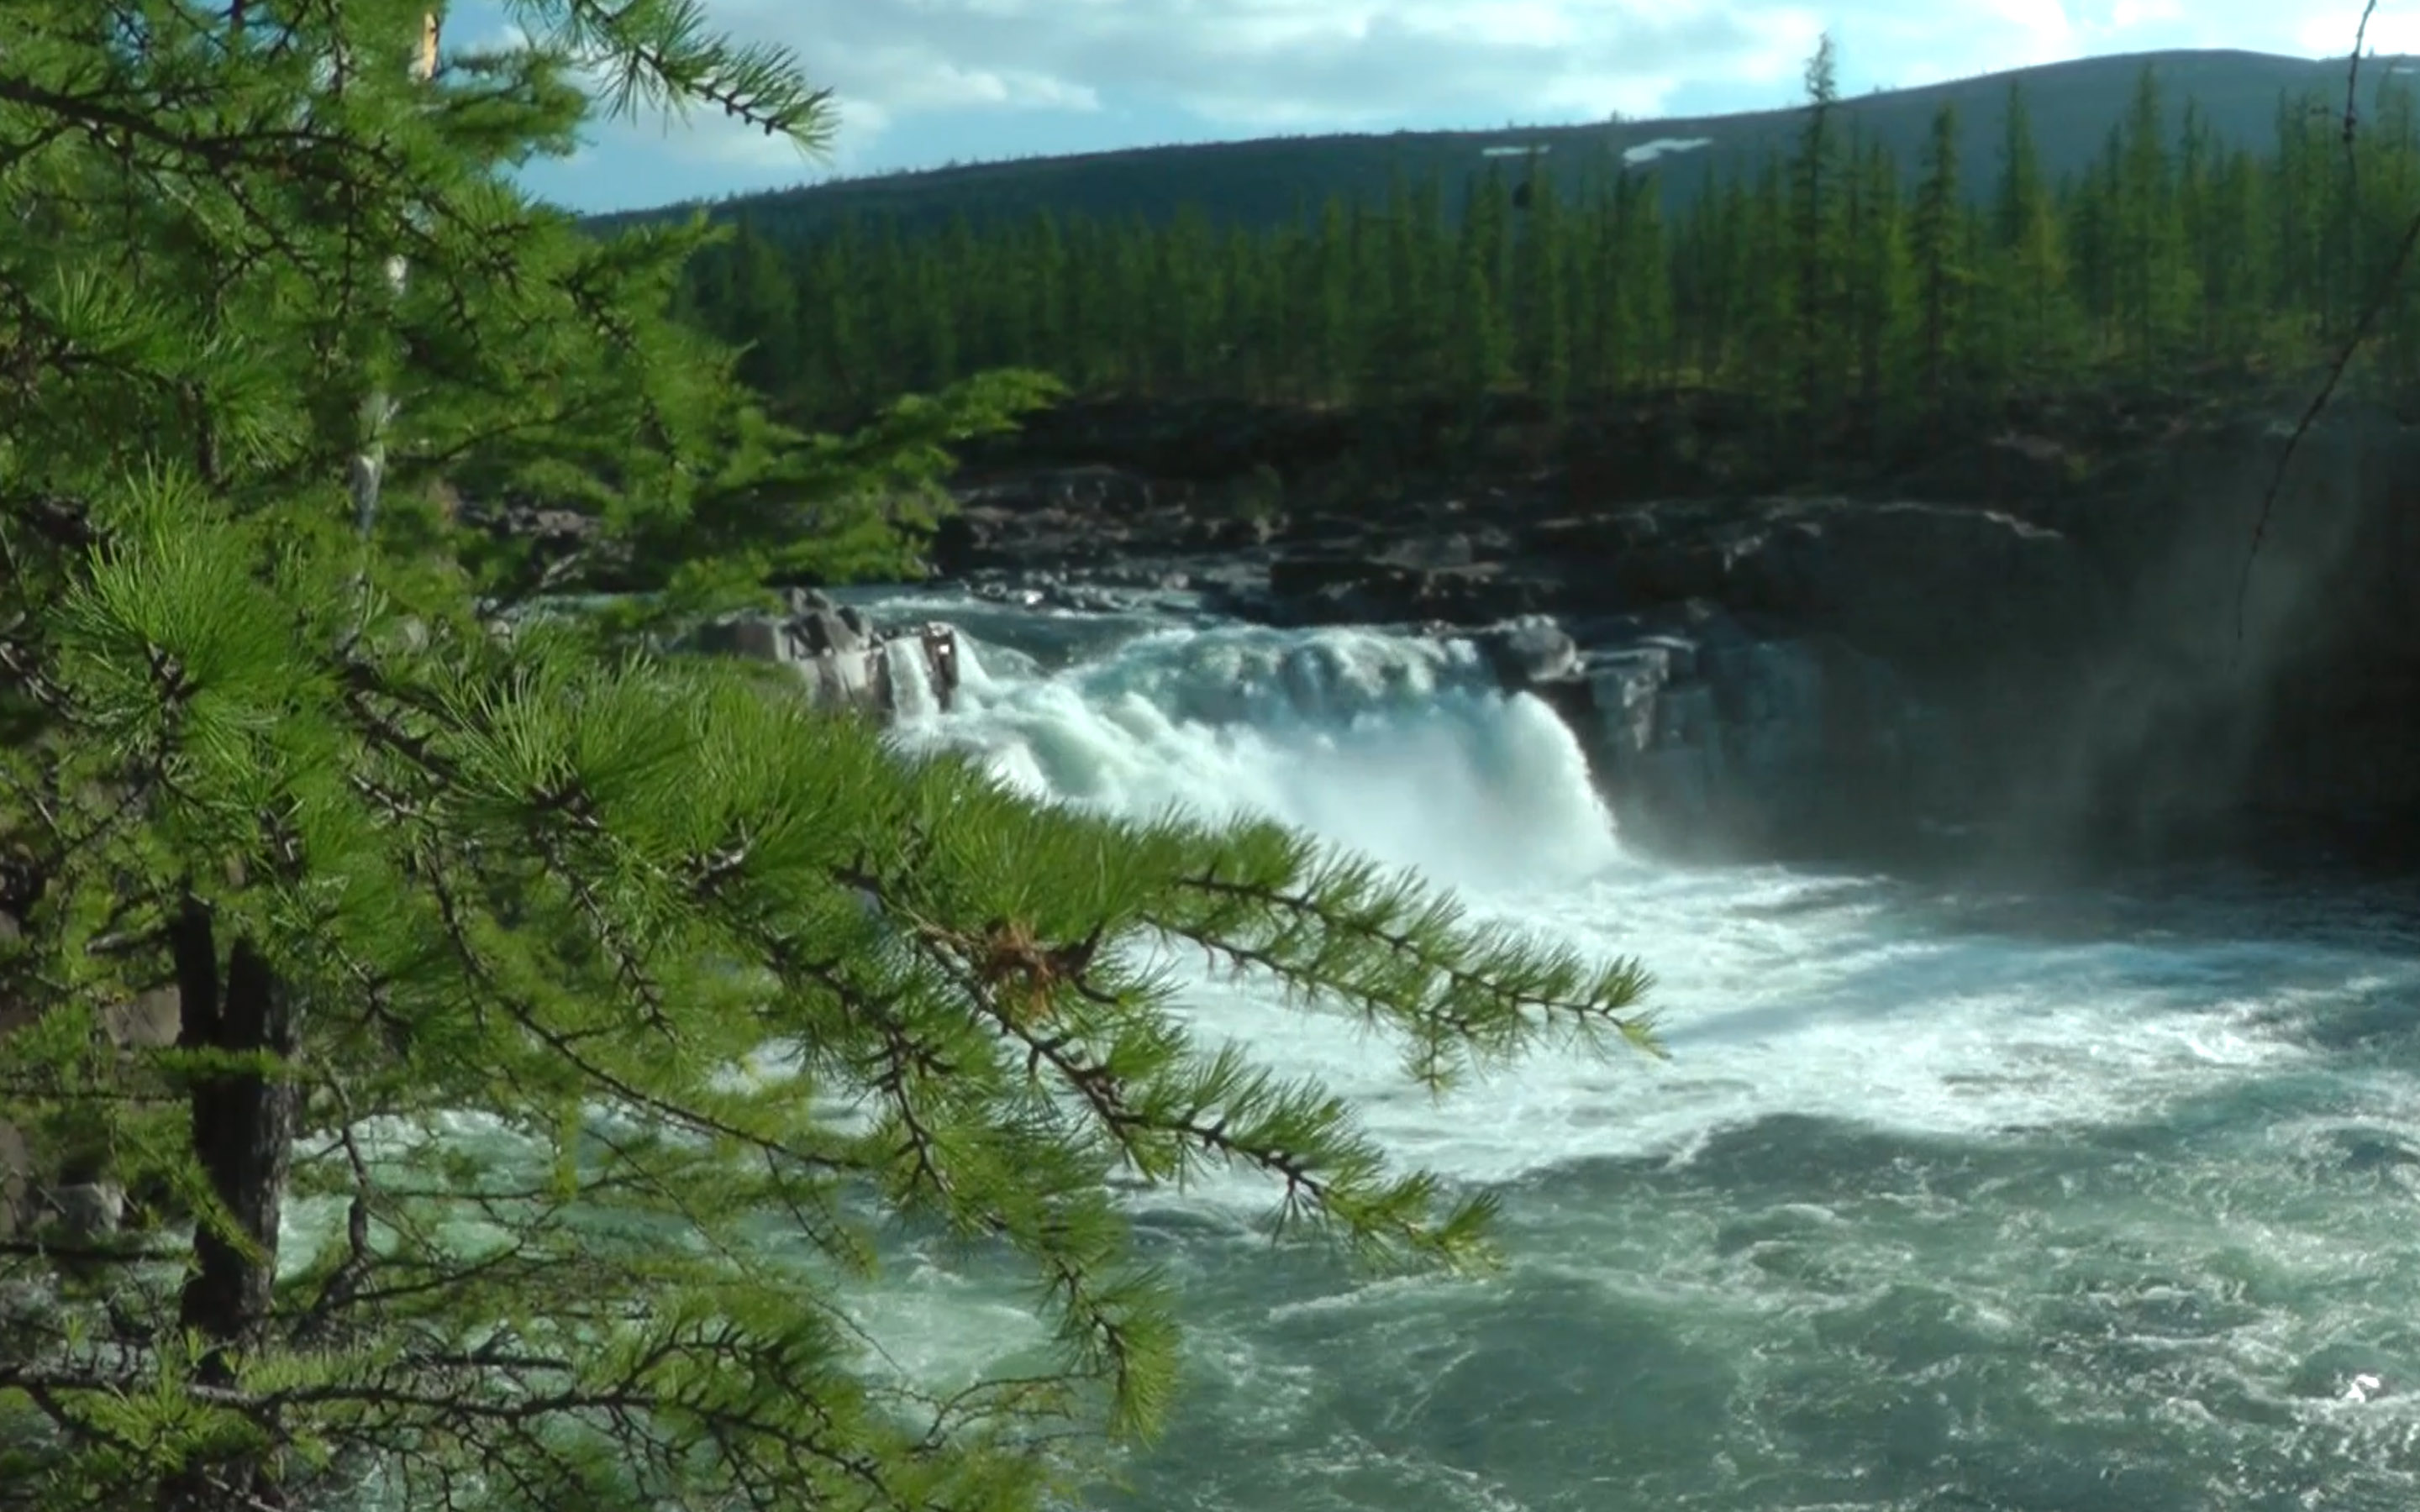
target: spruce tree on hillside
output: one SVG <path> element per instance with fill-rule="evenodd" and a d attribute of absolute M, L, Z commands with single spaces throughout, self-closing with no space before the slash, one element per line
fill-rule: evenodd
<path fill-rule="evenodd" d="M 1805 76 L 1808 103 L 1789 170 L 1789 214 L 1797 399 L 1807 423 L 1819 427 L 1829 418 L 1836 393 L 1838 360 L 1840 183 L 1843 155 L 1838 118 L 1836 49 L 1827 31 L 1807 62 Z"/>
<path fill-rule="evenodd" d="M 1953 120 L 1936 120 L 1907 183 L 1882 184 L 1819 54 L 1808 69 L 1809 111 L 1797 141 L 1745 163 L 1701 162 L 1701 182 L 1669 216 L 1654 176 L 1586 156 L 1566 182 L 1533 161 L 1514 178 L 1483 164 L 1450 216 L 1434 183 L 1399 178 L 1383 201 L 1338 196 L 1277 227 L 1223 224 L 1198 204 L 1168 222 L 988 214 L 918 232 L 840 224 L 785 251 L 799 330 L 779 331 L 781 299 L 742 240 L 693 258 L 676 301 L 681 319 L 748 350 L 742 372 L 786 420 L 852 424 L 881 400 L 1002 363 L 1047 369 L 1089 394 L 1210 393 L 1256 401 L 1365 403 L 1376 452 L 1394 455 L 1390 416 L 1485 394 L 1524 394 L 1552 410 L 1678 380 L 1752 396 L 1773 424 L 1776 462 L 1841 419 L 1916 404 L 1977 420 L 2068 385 L 2159 380 L 2186 359 L 2248 374 L 2284 371 L 2323 354 L 2320 335 L 2350 319 L 2396 254 L 2420 154 L 2409 88 L 2384 80 L 2350 166 L 2325 100 L 2288 101 L 2273 155 L 2226 145 L 2190 98 L 2180 140 L 2149 77 L 2095 160 L 2053 188 L 2043 173 L 2023 89 L 2012 82 L 1991 194 L 1970 208 Z M 2420 382 L 2420 301 L 2395 296 L 2357 381 Z M 1874 298 L 1904 255 L 1912 282 L 1899 316 Z M 768 208 L 747 217 L 764 241 L 781 223 Z M 1889 425 L 1860 424 L 1876 444 Z"/>
<path fill-rule="evenodd" d="M 2070 356 L 2074 317 L 2066 251 L 2056 207 L 2041 173 L 2028 105 L 2021 85 L 2012 82 L 2009 91 L 1997 184 L 1993 206 L 1993 302 L 1995 364 L 2005 382 L 2039 383 L 2049 378 Z"/>
<path fill-rule="evenodd" d="M 794 392 L 800 373 L 799 321 L 796 282 L 780 250 L 743 217 L 727 249 L 732 267 L 729 325 L 731 339 L 742 346 L 737 370 L 740 379 L 757 393 L 776 399 L 788 397 Z"/>
<path fill-rule="evenodd" d="M 1342 400 L 1350 392 L 1355 345 L 1355 248 L 1351 229 L 1354 223 L 1341 198 L 1331 194 L 1322 206 L 1311 253 L 1305 263 L 1307 318 L 1304 338 L 1307 356 L 1304 386 L 1312 396 L 1331 402 Z"/>
<path fill-rule="evenodd" d="M 1464 426 L 1473 426 L 1481 419 L 1488 397 L 1512 376 L 1513 345 L 1506 310 L 1510 193 L 1498 171 L 1491 165 L 1467 201 L 1460 230 L 1448 360 L 1451 367 L 1448 386 L 1460 409 Z"/>
<path fill-rule="evenodd" d="M 2115 206 L 2118 240 L 2118 291 L 2129 350 L 2139 377 L 2151 377 L 2178 344 L 2197 301 L 2184 240 L 2184 200 L 2180 193 L 2176 159 L 2170 150 L 2165 104 L 2154 72 L 2147 66 L 2141 72 L 2121 128 Z"/>
<path fill-rule="evenodd" d="M 1743 194 L 1735 254 L 1742 299 L 1736 312 L 1740 333 L 1732 373 L 1740 375 L 1743 389 L 1761 399 L 1776 437 L 1784 429 L 1783 419 L 1796 404 L 1802 407 L 1807 386 L 1821 371 L 1804 355 L 1810 347 L 1793 305 L 1792 278 L 1773 276 L 1772 270 L 1789 270 L 1804 246 L 1793 239 L 1784 167 L 1770 159 L 1761 168 L 1752 188 Z"/>
<path fill-rule="evenodd" d="M 1902 425 L 1908 363 L 1905 359 L 1910 309 L 1914 301 L 1912 267 L 1896 162 L 1882 143 L 1872 143 L 1858 152 L 1849 188 L 1847 304 L 1858 431 L 1869 454 L 1889 444 Z"/>
<path fill-rule="evenodd" d="M 2276 304 L 2294 322 L 2325 341 L 2335 339 L 2349 305 L 2335 273 L 2341 260 L 2329 255 L 2330 188 L 2343 169 L 2325 122 L 2329 106 L 2316 93 L 2291 98 L 2281 94 L 2275 115 L 2276 149 L 2269 165 L 2273 216 L 2270 228 Z"/>
<path fill-rule="evenodd" d="M 2376 288 L 2389 276 L 2413 205 L 2420 202 L 2420 96 L 2404 78 L 2383 80 L 2368 133 L 2360 144 L 2366 151 L 2364 174 L 2376 193 L 2364 230 L 2369 287 Z M 2420 303 L 2408 278 L 2397 277 L 2381 320 L 2386 369 L 2396 382 L 2406 386 L 2420 378 Z"/>
<path fill-rule="evenodd" d="M 1938 414 L 1949 405 L 1953 363 L 1960 359 L 1966 288 L 1972 275 L 1966 266 L 1965 213 L 1957 147 L 1958 128 L 1954 106 L 1945 100 L 1934 116 L 1922 155 L 1912 225 L 1912 252 L 1917 289 L 1917 375 L 1926 406 Z"/>
<path fill-rule="evenodd" d="M 1569 258 L 1564 208 L 1553 177 L 1544 171 L 1541 155 L 1532 154 L 1523 182 L 1522 210 L 1516 218 L 1514 261 L 1509 302 L 1516 346 L 1516 362 L 1525 389 L 1544 402 L 1552 417 L 1562 419 L 1569 400 L 1572 375 L 1570 313 L 1563 270 Z"/>
<path fill-rule="evenodd" d="M 220 1512 L 375 1500 L 422 1512 L 461 1509 L 1035 1506 L 1072 1422 L 1139 1430 L 1164 1415 L 1176 1376 L 1168 1295 L 1132 1253 L 1107 1183 L 1228 1164 L 1266 1176 L 1288 1212 L 1377 1256 L 1475 1260 L 1486 1207 L 1386 1166 L 1342 1103 L 1186 1028 L 1148 949 L 1175 943 L 1390 1031 L 1430 1085 L 1556 1031 L 1642 1039 L 1637 970 L 1539 951 L 1460 920 L 1446 903 L 1271 826 L 1115 822 L 1044 808 L 955 763 L 898 760 L 864 727 L 804 708 L 784 678 L 649 653 L 613 619 L 535 618 L 496 634 L 477 600 L 512 575 L 445 517 L 445 493 L 559 504 L 651 554 L 681 604 L 735 602 L 783 541 L 846 571 L 949 440 L 1001 424 L 1047 387 L 1012 375 L 892 409 L 864 435 L 806 438 L 754 414 L 723 352 L 666 317 L 696 225 L 596 238 L 511 186 L 513 162 L 572 142 L 595 79 L 628 102 L 705 102 L 774 133 L 816 137 L 828 117 L 785 54 L 720 42 L 689 0 L 519 0 L 526 47 L 450 56 L 432 85 L 409 80 L 425 0 L 263 8 L 26 0 L 0 54 L 0 193 L 21 234 L 0 257 L 0 1119 L 126 1183 L 140 1211 L 124 1233 L 9 1241 L 0 1264 L 0 1507 Z M 881 1228 L 907 1221 L 1025 1264 L 1054 1350 L 947 1399 L 881 1365 L 853 1300 Z M 356 536 L 347 478 L 364 468 L 372 395 L 394 398 L 375 536 Z M 174 1044 L 111 1034 L 137 995 L 175 988 Z M 453 1142 L 464 1120 L 487 1130 L 478 1159 Z"/>
<path fill-rule="evenodd" d="M 1618 310 L 1619 360 L 1613 375 L 1619 384 L 1643 387 L 1662 382 L 1677 366 L 1672 255 L 1661 209 L 1662 184 L 1652 172 L 1622 176 L 1616 187 L 1611 230 L 1613 251 L 1606 266 L 1614 284 L 1613 297 Z"/>

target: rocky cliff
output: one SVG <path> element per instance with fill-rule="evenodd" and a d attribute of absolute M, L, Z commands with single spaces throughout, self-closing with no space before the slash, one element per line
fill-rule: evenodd
<path fill-rule="evenodd" d="M 1342 444 L 1332 417 L 1245 428 L 1229 446 L 1164 430 L 1109 464 L 992 466 L 961 481 L 962 510 L 934 544 L 938 567 L 966 582 L 1018 585 L 1077 605 L 1175 583 L 1206 592 L 1217 608 L 1271 623 L 1497 624 L 1545 618 L 1571 640 L 1563 665 L 1517 678 L 1562 709 L 1585 738 L 1626 826 L 1678 850 L 1857 851 L 1951 833 L 2016 848 L 2243 846 L 2277 840 L 2420 851 L 2420 664 L 2407 622 L 2420 581 L 2420 526 L 2405 497 L 2420 483 L 2420 441 L 2389 416 L 2341 414 L 2304 440 L 2255 550 L 2257 517 L 2287 431 L 2273 418 L 2143 427 L 2085 458 L 2071 442 L 2011 433 L 1932 458 L 1902 477 L 1821 495 L 1722 490 L 1699 472 L 1694 494 L 1648 497 L 1602 455 L 1450 488 L 1393 486 L 1393 498 L 1290 502 Z"/>
<path fill-rule="evenodd" d="M 700 626 L 688 638 L 688 649 L 706 654 L 737 656 L 789 667 L 799 677 L 804 693 L 820 705 L 886 718 L 898 714 L 948 710 L 959 683 L 955 630 L 941 624 L 876 627 L 856 608 L 841 608 L 816 590 L 790 589 L 783 614 L 747 613 L 721 617 Z"/>

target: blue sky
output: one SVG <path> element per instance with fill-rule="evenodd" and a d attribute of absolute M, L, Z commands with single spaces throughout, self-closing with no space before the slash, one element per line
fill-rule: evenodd
<path fill-rule="evenodd" d="M 534 166 L 526 179 L 542 195 L 582 210 L 637 208 L 690 197 L 786 187 L 839 172 L 863 174 L 1008 157 L 1297 132 L 1498 127 L 1766 108 L 1796 99 L 1802 61 L 1827 26 L 1839 45 L 1843 90 L 1904 86 L 2074 56 L 2176 47 L 2226 47 L 2313 56 L 2345 50 L 2360 14 L 2359 0 L 1843 0 L 1823 8 L 1755 0 L 705 0 L 711 17 L 731 34 L 789 44 L 814 82 L 836 90 L 842 116 L 833 153 L 821 162 L 712 118 L 598 127 L 578 157 Z M 500 0 L 452 0 L 448 42 L 492 40 L 504 35 Z M 2420 4 L 2388 2 L 2370 26 L 2380 52 L 2420 52 Z"/>

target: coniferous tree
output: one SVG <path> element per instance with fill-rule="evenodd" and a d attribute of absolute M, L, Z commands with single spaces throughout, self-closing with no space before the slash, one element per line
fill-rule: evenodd
<path fill-rule="evenodd" d="M 2101 152 L 2075 180 L 2064 209 L 2074 263 L 2074 290 L 2089 329 L 2091 352 L 2096 359 L 2104 362 L 2123 349 L 2115 333 L 2123 323 L 2126 305 L 2122 289 L 2125 245 L 2121 223 L 2123 189 L 2121 173 L 2122 139 L 2118 127 L 2111 128 Z"/>
<path fill-rule="evenodd" d="M 1738 247 L 1744 298 L 1740 311 L 1741 342 L 1734 372 L 1746 374 L 1744 389 L 1761 398 L 1776 430 L 1795 400 L 1803 405 L 1806 391 L 1805 330 L 1795 319 L 1792 280 L 1771 276 L 1771 270 L 1788 268 L 1804 245 L 1793 239 L 1791 210 L 1782 165 L 1770 160 L 1762 165 L 1743 207 Z"/>
<path fill-rule="evenodd" d="M 1717 184 L 1709 171 L 1694 209 L 1678 229 L 1671 285 L 1677 315 L 1696 339 L 1686 342 L 1696 381 L 1709 385 L 1720 381 L 1736 372 L 1745 356 L 1751 291 L 1760 287 L 1749 238 L 1750 206 L 1746 188 L 1738 177 Z"/>
<path fill-rule="evenodd" d="M 1993 210 L 1993 304 L 1998 370 L 2008 379 L 2026 384 L 2046 381 L 2070 356 L 2074 318 L 2067 256 L 2057 208 L 2042 177 L 2028 107 L 2021 85 L 2010 83 Z"/>
<path fill-rule="evenodd" d="M 914 386 L 919 392 L 949 385 L 962 377 L 957 322 L 953 301 L 955 287 L 939 250 L 928 243 L 917 247 L 906 280 L 908 300 L 911 301 L 917 337 L 911 348 L 917 355 Z M 1069 335 L 1072 348 L 1093 363 L 1099 362 L 1097 330 L 1079 319 Z M 836 331 L 831 338 L 836 348 L 845 346 L 844 332 Z M 1089 316 L 1089 307 L 1078 301 L 1078 311 Z"/>
<path fill-rule="evenodd" d="M 1399 175 L 1392 180 L 1373 246 L 1372 324 L 1362 376 L 1362 390 L 1374 400 L 1390 402 L 1435 391 L 1436 317 L 1443 301 L 1432 272 L 1430 240 L 1435 232 L 1428 197 Z M 1458 279 L 1468 270 L 1466 265 L 1455 270 Z"/>
<path fill-rule="evenodd" d="M 1908 320 L 1913 301 L 1913 268 L 1896 163 L 1885 147 L 1876 142 L 1859 150 L 1849 187 L 1850 213 L 1846 301 L 1859 433 L 1869 452 L 1885 445 L 1897 435 L 1903 419 Z"/>
<path fill-rule="evenodd" d="M 739 378 L 759 393 L 777 398 L 786 397 L 799 370 L 799 319 L 795 281 L 780 250 L 760 235 L 749 219 L 741 219 L 727 252 L 732 267 L 728 338 L 743 346 L 738 366 Z"/>
<path fill-rule="evenodd" d="M 1677 361 L 1671 251 L 1661 209 L 1663 193 L 1660 179 L 1652 173 L 1623 177 L 1614 224 L 1617 238 L 1613 255 L 1623 340 L 1620 379 L 1629 386 L 1652 386 L 1664 380 Z"/>
<path fill-rule="evenodd" d="M 1554 178 L 1544 172 L 1540 157 L 1532 155 L 1524 182 L 1526 209 L 1519 215 L 1517 256 L 1510 300 L 1518 347 L 1518 362 L 1524 388 L 1544 401 L 1553 418 L 1561 419 L 1570 396 L 1571 372 L 1569 313 L 1563 270 L 1568 255 L 1563 208 Z"/>
<path fill-rule="evenodd" d="M 1311 285 L 1309 292 L 1308 389 L 1320 397 L 1332 401 L 1345 397 L 1353 369 L 1355 289 L 1354 248 L 1347 210 L 1339 196 L 1331 195 L 1323 206 L 1308 271 Z"/>
<path fill-rule="evenodd" d="M 2118 284 L 2126 343 L 2139 374 L 2150 375 L 2174 347 L 2195 301 L 2191 270 L 2184 255 L 2182 208 L 2168 142 L 2164 98 L 2153 70 L 2147 65 L 2141 71 L 2120 134 L 2115 206 L 2119 253 Z"/>
<path fill-rule="evenodd" d="M 2270 174 L 2274 215 L 2271 229 L 2276 305 L 2325 341 L 2335 333 L 2342 302 L 2327 252 L 2328 187 L 2336 171 L 2331 146 L 2321 126 L 2327 106 L 2317 95 L 2289 97 L 2280 94 L 2275 116 L 2276 145 Z"/>
<path fill-rule="evenodd" d="M 2185 359 L 2245 372 L 2306 361 L 2382 272 L 2402 232 L 2395 212 L 2419 154 L 2405 86 L 2386 80 L 2350 164 L 2313 102 L 2288 102 L 2273 155 L 2226 144 L 2189 97 L 2179 134 L 2149 74 L 2100 155 L 2053 189 L 2044 178 L 2023 87 L 2012 83 L 1992 193 L 1970 206 L 1952 120 L 1936 120 L 1909 182 L 1884 182 L 1848 112 L 1818 100 L 1797 142 L 1737 170 L 1707 163 L 1701 187 L 1668 223 L 1654 177 L 1585 157 L 1567 184 L 1533 158 L 1512 189 L 1499 167 L 1482 167 L 1447 217 L 1434 184 L 1399 178 L 1382 205 L 1339 195 L 1275 227 L 1225 224 L 1198 204 L 1168 223 L 1003 215 L 913 234 L 841 224 L 785 255 L 799 314 L 794 340 L 765 328 L 782 298 L 744 243 L 775 239 L 771 211 L 752 208 L 741 244 L 707 249 L 675 292 L 679 318 L 748 347 L 746 376 L 784 415 L 833 424 L 862 416 L 883 398 L 1001 362 L 1045 366 L 1085 392 L 1214 392 L 1261 399 L 1363 402 L 1378 409 L 1517 391 L 1555 409 L 1677 379 L 1745 392 L 1803 444 L 1811 397 L 1830 424 L 1851 413 L 1874 445 L 1910 401 L 1975 420 L 2061 383 L 2158 378 Z M 2365 380 L 2420 380 L 2420 339 L 2399 297 L 2382 311 L 2376 363 L 2355 369 Z M 1904 302 L 1885 299 L 1900 257 L 1909 260 Z M 1825 67 L 1810 65 L 1810 94 L 1826 96 Z"/>
<path fill-rule="evenodd" d="M 2407 223 L 2420 198 L 2420 110 L 2411 85 L 2393 75 L 2380 80 L 2371 116 L 2357 142 L 2366 208 L 2360 231 L 2362 243 L 2361 284 L 2367 289 L 2390 288 L 2375 326 L 2380 337 L 2380 364 L 2391 383 L 2406 388 L 2420 377 L 2420 300 L 2415 300 L 2407 278 L 2387 285 Z"/>
<path fill-rule="evenodd" d="M 1966 265 L 1966 218 L 1957 150 L 1957 120 L 1954 106 L 1945 101 L 1934 116 L 1924 147 L 1911 231 L 1917 301 L 1917 382 L 1927 406 L 1937 413 L 1948 407 L 1954 364 L 1960 361 L 1966 287 L 1972 274 Z"/>
<path fill-rule="evenodd" d="M 1820 426 L 1828 416 L 1839 361 L 1838 334 L 1840 147 L 1835 45 L 1827 31 L 1807 64 L 1805 75 L 1808 102 L 1789 169 L 1791 259 L 1799 405 L 1809 424 Z"/>
<path fill-rule="evenodd" d="M 2273 279 L 2268 259 L 2272 245 L 2266 232 L 2273 212 L 2257 162 L 2241 147 L 2229 151 L 2204 205 L 2210 242 L 2197 270 L 2218 347 L 2244 364 L 2256 363 L 2276 348 L 2280 332 L 2269 300 Z"/>
<path fill-rule="evenodd" d="M 0 191 L 26 236 L 0 245 L 0 1100 L 39 1146 L 89 1139 L 157 1218 L 48 1273 L 41 1244 L 0 1253 L 0 1279 L 55 1288 L 0 1325 L 0 1504 L 210 1512 L 316 1504 L 364 1485 L 413 1511 L 693 1506 L 1001 1508 L 1038 1505 L 1069 1413 L 1130 1429 L 1162 1413 L 1174 1380 L 1166 1292 L 1133 1260 L 1108 1180 L 1240 1165 L 1357 1246 L 1453 1261 L 1474 1258 L 1484 1207 L 1388 1169 L 1336 1101 L 1194 1040 L 1146 950 L 1176 939 L 1394 1028 L 1433 1084 L 1556 1026 L 1637 1035 L 1635 969 L 1590 966 L 1462 923 L 1441 902 L 1271 827 L 1116 822 L 1045 808 L 957 762 L 901 760 L 858 723 L 814 713 L 781 674 L 647 650 L 649 613 L 741 601 L 778 542 L 845 573 L 942 443 L 1001 424 L 1047 387 L 1011 374 L 893 407 L 860 436 L 811 438 L 770 424 L 732 378 L 733 357 L 666 318 L 697 224 L 595 237 L 512 187 L 521 154 L 575 139 L 590 76 L 627 79 L 636 100 L 707 100 L 766 130 L 814 138 L 824 116 L 785 54 L 717 40 L 693 5 L 525 0 L 526 44 L 454 58 L 429 87 L 407 80 L 424 0 L 283 8 L 269 20 L 163 3 L 141 44 L 89 0 L 49 0 L 11 13 Z M 1057 1335 L 1050 1364 L 939 1403 L 869 1364 L 849 1291 L 884 1224 L 920 1222 L 1029 1264 Z M 443 487 L 574 509 L 671 576 L 665 601 L 491 628 L 480 599 L 518 593 L 437 507 Z M 357 537 L 347 490 L 375 393 L 396 398 L 375 534 Z M 164 983 L 180 1004 L 175 1045 L 119 1047 L 101 1028 L 118 1005 Z M 478 1160 L 448 1142 L 465 1114 L 492 1131 Z M 335 1210 L 324 1238 L 287 1226 L 302 1202 Z"/>

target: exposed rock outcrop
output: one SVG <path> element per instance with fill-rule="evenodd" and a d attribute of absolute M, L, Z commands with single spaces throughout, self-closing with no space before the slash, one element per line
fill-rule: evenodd
<path fill-rule="evenodd" d="M 829 597 L 812 590 L 792 590 L 785 615 L 743 614 L 721 617 L 699 627 L 692 639 L 693 649 L 779 663 L 795 669 L 811 697 L 822 705 L 883 717 L 926 709 L 948 710 L 959 682 L 959 661 L 954 629 L 937 623 L 878 631 L 857 609 L 837 607 Z"/>
<path fill-rule="evenodd" d="M 1900 799 L 1922 777 L 1933 725 L 1923 703 L 1891 668 L 1830 633 L 1760 636 L 1721 607 L 1700 599 L 1650 613 L 1585 622 L 1577 633 L 1552 619 L 1530 617 L 1481 628 L 1433 627 L 1471 640 L 1506 691 L 1535 694 L 1559 711 L 1575 733 L 1625 833 L 1633 841 L 1669 853 L 1697 854 L 1803 847 L 1840 841 L 1873 829 L 1878 795 Z"/>
<path fill-rule="evenodd" d="M 1191 581 L 1209 609 L 1277 624 L 1531 625 L 1487 633 L 1512 686 L 1533 687 L 1575 719 L 1628 825 L 1681 841 L 1845 845 L 1941 825 L 1997 831 L 2037 845 L 2219 843 L 2274 829 L 2393 841 L 2420 856 L 2420 653 L 2409 618 L 2420 589 L 2420 428 L 2346 411 L 2306 440 L 2254 555 L 2256 515 L 2285 440 L 2273 421 L 2115 433 L 2096 464 L 2074 440 L 2009 434 L 1939 458 L 1890 495 L 1649 497 L 1605 455 L 1462 489 L 1309 507 L 1255 494 L 1248 515 L 1215 475 L 1151 476 L 1155 457 L 1192 453 L 1139 426 L 1112 468 L 1076 469 L 1056 455 L 1022 482 L 995 464 L 959 531 L 957 568 L 980 584 L 1050 575 L 1054 599 L 1071 605 L 1087 582 Z M 1650 474 L 1686 486 L 1718 475 L 1676 465 Z M 1229 474 L 1256 464 L 1246 448 L 1228 454 Z M 1572 649 L 1550 652 L 1549 617 Z"/>

